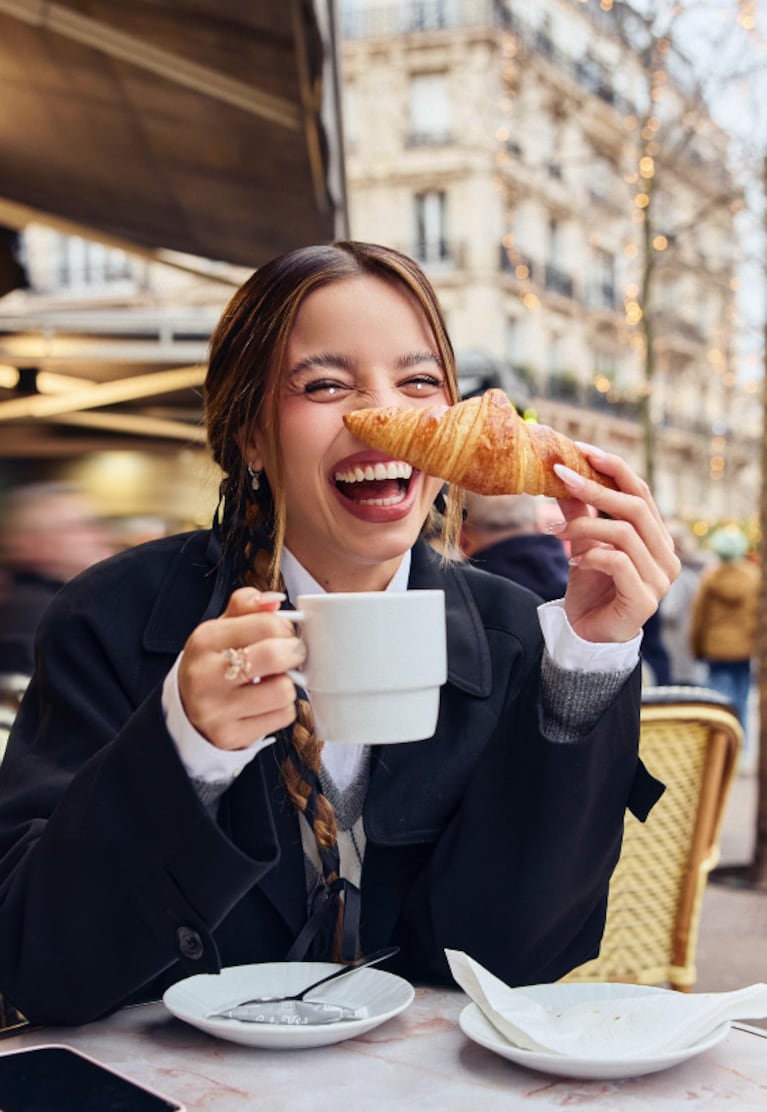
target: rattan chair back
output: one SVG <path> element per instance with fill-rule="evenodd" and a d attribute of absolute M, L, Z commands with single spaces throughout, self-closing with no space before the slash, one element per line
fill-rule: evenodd
<path fill-rule="evenodd" d="M 709 872 L 718 862 L 721 827 L 742 741 L 742 730 L 733 709 L 716 693 L 696 688 L 646 688 L 641 711 L 640 754 L 649 770 L 666 784 L 666 791 L 643 825 L 627 812 L 621 856 L 612 878 L 605 931 L 599 957 L 579 967 L 564 979 L 571 981 L 607 981 L 670 986 L 683 991 L 692 991 L 696 978 L 695 959 L 702 902 Z"/>

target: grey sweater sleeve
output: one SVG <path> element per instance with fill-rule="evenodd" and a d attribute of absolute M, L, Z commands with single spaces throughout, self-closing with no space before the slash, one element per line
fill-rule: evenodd
<path fill-rule="evenodd" d="M 553 661 L 548 651 L 544 650 L 541 673 L 541 696 L 544 731 L 555 742 L 573 742 L 589 733 L 632 672 L 633 668 L 612 672 L 591 672 L 562 669 Z"/>
<path fill-rule="evenodd" d="M 191 782 L 199 799 L 214 821 L 216 820 L 220 798 L 232 783 L 234 778 L 220 780 L 211 782 L 203 779 L 192 777 Z"/>

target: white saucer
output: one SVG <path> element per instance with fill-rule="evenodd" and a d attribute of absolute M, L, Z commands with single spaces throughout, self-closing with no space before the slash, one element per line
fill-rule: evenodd
<path fill-rule="evenodd" d="M 256 964 L 224 968 L 220 974 L 200 974 L 176 983 L 165 992 L 163 1001 L 173 1015 L 216 1037 L 253 1047 L 282 1048 L 303 1048 L 328 1045 L 361 1035 L 392 1018 L 408 1007 L 414 997 L 414 989 L 407 981 L 390 973 L 370 968 L 363 968 L 336 983 L 331 983 L 310 994 L 311 999 L 368 1011 L 363 1018 L 318 1025 L 292 1025 L 248 1023 L 236 1020 L 206 1018 L 210 1013 L 238 1003 L 252 996 L 296 993 L 310 983 L 339 968 L 337 964 L 317 962 L 293 962 Z"/>
<path fill-rule="evenodd" d="M 505 1038 L 484 1015 L 476 1004 L 471 1003 L 462 1010 L 459 1019 L 460 1027 L 469 1038 L 480 1045 L 519 1065 L 543 1073 L 571 1078 L 602 1080 L 635 1077 L 663 1070 L 681 1063 L 714 1047 L 726 1037 L 730 1029 L 729 1022 L 722 1023 L 709 1034 L 690 1046 L 664 1054 L 635 1056 L 574 1058 L 552 1053 L 530 1051 L 517 1046 Z M 664 992 L 669 990 L 638 986 L 603 984 L 560 983 L 525 987 L 525 993 L 542 1004 L 552 1005 L 570 1003 L 601 995 L 611 995 L 617 987 L 624 991 L 632 989 L 637 992 Z"/>

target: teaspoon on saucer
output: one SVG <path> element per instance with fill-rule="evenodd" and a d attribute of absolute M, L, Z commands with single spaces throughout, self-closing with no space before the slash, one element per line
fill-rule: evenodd
<path fill-rule="evenodd" d="M 228 1008 L 209 1014 L 206 1019 L 231 1019 L 243 1022 L 268 1023 L 284 1023 L 292 1025 L 335 1022 L 339 1020 L 360 1018 L 359 1011 L 348 1007 L 304 999 L 311 991 L 334 980 L 338 980 L 362 968 L 379 963 L 396 954 L 400 947 L 394 946 L 379 950 L 356 960 L 310 984 L 297 993 L 290 995 L 267 995 L 252 997 Z"/>

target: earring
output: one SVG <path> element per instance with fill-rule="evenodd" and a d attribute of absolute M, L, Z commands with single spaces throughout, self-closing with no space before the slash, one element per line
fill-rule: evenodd
<path fill-rule="evenodd" d="M 247 471 L 251 481 L 251 487 L 254 492 L 257 492 L 260 488 L 260 473 L 252 468 L 251 464 L 247 464 Z"/>

